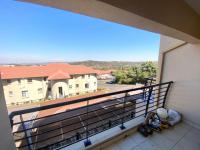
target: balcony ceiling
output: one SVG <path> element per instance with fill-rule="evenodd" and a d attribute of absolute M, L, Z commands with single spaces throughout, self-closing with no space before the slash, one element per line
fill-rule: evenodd
<path fill-rule="evenodd" d="M 200 0 L 185 0 L 185 2 L 189 5 L 200 15 Z"/>
<path fill-rule="evenodd" d="M 135 27 L 157 33 L 173 37 L 187 42 L 194 43 L 200 43 L 200 20 L 199 9 L 200 5 L 197 5 L 200 3 L 199 0 L 168 0 L 164 1 L 158 0 L 100 0 L 55 0 L 57 1 L 49 0 L 20 0 L 22 1 L 34 3 L 47 6 L 65 10 L 70 11 L 81 14 L 114 22 L 126 25 Z"/>

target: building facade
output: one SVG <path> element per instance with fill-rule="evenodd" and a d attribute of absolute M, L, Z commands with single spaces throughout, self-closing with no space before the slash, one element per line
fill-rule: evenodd
<path fill-rule="evenodd" d="M 1 76 L 2 84 L 7 105 L 20 104 L 28 103 L 48 99 L 52 99 L 65 98 L 73 96 L 97 91 L 97 84 L 96 71 L 91 68 L 83 66 L 64 64 L 60 64 L 51 64 L 39 66 L 24 66 L 4 67 L 0 67 Z"/>

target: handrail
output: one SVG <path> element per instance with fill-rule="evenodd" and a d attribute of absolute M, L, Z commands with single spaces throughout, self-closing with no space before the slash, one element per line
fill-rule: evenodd
<path fill-rule="evenodd" d="M 119 94 L 130 92 L 136 91 L 139 90 L 148 89 L 146 88 L 154 87 L 160 85 L 165 85 L 171 83 L 173 83 L 173 81 L 171 81 L 167 82 L 158 84 L 151 85 L 149 86 L 145 86 L 137 88 L 124 90 L 120 91 L 107 93 L 105 94 L 101 94 L 93 96 L 77 99 L 72 101 L 64 102 L 53 104 L 42 106 L 32 108 L 21 110 L 11 112 L 9 115 L 10 120 L 12 120 L 13 117 L 17 115 L 28 113 L 34 112 L 36 111 L 40 111 L 53 108 L 60 107 L 65 105 L 69 105 L 77 103 L 82 102 L 89 100 L 93 100 L 95 99 L 109 96 Z"/>
<path fill-rule="evenodd" d="M 70 145 L 78 141 L 85 139 L 85 147 L 91 144 L 89 137 L 96 134 L 104 131 L 115 126 L 120 125 L 121 130 L 125 129 L 126 127 L 125 123 L 130 120 L 136 118 L 140 116 L 146 116 L 148 112 L 153 111 L 157 108 L 164 107 L 169 89 L 173 81 L 157 84 L 119 91 L 102 94 L 78 99 L 71 101 L 58 103 L 49 105 L 21 110 L 13 112 L 9 115 L 12 127 L 16 126 L 17 127 L 22 126 L 17 131 L 13 131 L 13 135 L 16 137 L 15 142 L 20 142 L 21 140 L 23 144 L 16 148 L 22 149 L 26 147 L 30 150 L 38 144 L 37 149 L 45 149 L 52 148 L 51 146 L 61 147 L 64 145 L 59 145 L 59 141 L 63 144 L 65 141 L 65 146 Z M 38 111 L 46 110 L 58 107 L 61 107 L 72 104 L 80 103 L 81 102 L 87 102 L 87 105 L 77 108 L 55 114 L 48 114 L 50 115 L 29 119 L 23 119 L 22 115 Z M 97 102 L 89 105 L 89 101 L 92 101 L 98 98 L 101 98 L 109 96 L 117 95 L 118 94 L 125 94 L 125 95 L 118 97 L 109 98 L 104 101 Z M 21 121 L 13 123 L 13 118 L 19 114 Z M 54 141 L 53 138 L 61 136 L 65 137 L 58 141 Z M 32 122 L 37 123 L 33 126 L 25 126 Z M 41 144 L 42 142 L 47 142 L 46 147 Z M 128 92 L 139 91 L 134 94 Z M 48 140 L 53 140 L 54 142 L 48 143 Z M 36 129 L 41 132 L 32 132 Z M 37 136 L 40 140 L 34 140 Z M 75 141 L 69 138 L 76 138 Z M 17 135 L 21 135 L 23 137 L 18 137 Z M 88 110 L 85 112 L 86 108 Z M 103 107 L 106 106 L 106 109 Z M 62 130 L 62 133 L 59 132 Z"/>

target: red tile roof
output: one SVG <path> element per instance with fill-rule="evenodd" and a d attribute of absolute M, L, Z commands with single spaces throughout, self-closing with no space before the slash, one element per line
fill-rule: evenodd
<path fill-rule="evenodd" d="M 96 71 L 93 69 L 92 68 L 80 65 L 72 65 L 64 63 L 49 63 L 51 64 L 36 66 L 0 66 L 0 74 L 2 79 L 7 79 L 22 78 L 41 77 L 47 77 L 52 80 L 59 79 L 63 79 L 70 78 L 70 75 L 81 74 L 96 74 Z"/>
<path fill-rule="evenodd" d="M 111 74 L 112 74 L 113 70 L 96 70 L 96 72 L 98 75 Z"/>
<path fill-rule="evenodd" d="M 65 79 L 70 78 L 70 75 L 67 73 L 60 70 L 58 71 L 55 73 L 54 73 L 48 77 L 48 80 L 52 80 Z"/>

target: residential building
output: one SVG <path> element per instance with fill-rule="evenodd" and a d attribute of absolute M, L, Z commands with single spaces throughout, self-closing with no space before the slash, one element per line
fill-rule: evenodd
<path fill-rule="evenodd" d="M 36 66 L 4 66 L 6 67 L 1 66 L 0 69 L 3 88 L 7 106 L 8 105 L 13 104 L 17 104 L 28 103 L 48 99 L 52 99 L 63 98 L 97 91 L 97 84 L 96 71 L 91 68 L 85 66 L 71 65 L 63 63 L 55 63 L 51 64 Z"/>

